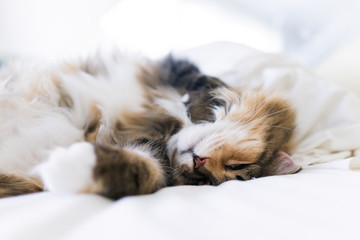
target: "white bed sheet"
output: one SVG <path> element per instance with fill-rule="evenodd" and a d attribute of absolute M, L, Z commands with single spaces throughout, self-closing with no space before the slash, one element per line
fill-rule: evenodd
<path fill-rule="evenodd" d="M 350 239 L 360 239 L 359 227 L 360 205 L 360 172 L 350 169 L 351 165 L 355 170 L 359 161 L 356 152 L 360 152 L 360 100 L 354 95 L 336 86 L 320 81 L 305 69 L 282 56 L 267 55 L 236 44 L 217 43 L 180 53 L 196 61 L 204 72 L 221 77 L 234 86 L 250 85 L 255 87 L 264 82 L 269 91 L 281 92 L 295 104 L 299 112 L 299 128 L 296 133 L 297 147 L 293 156 L 305 167 L 300 173 L 292 175 L 267 177 L 244 182 L 238 181 L 227 182 L 217 187 L 209 186 L 184 186 L 165 188 L 152 195 L 124 198 L 114 202 L 98 196 L 88 195 L 73 195 L 42 193 L 4 199 L 0 199 L 0 239 L 47 239 L 182 239 Z"/>
<path fill-rule="evenodd" d="M 168 188 L 151 195 L 136 197 L 130 197 L 114 202 L 92 195 L 65 195 L 46 193 L 34 194 L 27 196 L 4 199 L 0 201 L 0 239 L 34 239 L 38 240 L 61 239 L 87 240 L 114 239 L 267 239 L 359 239 L 360 197 L 359 193 L 360 173 L 344 169 L 347 160 L 342 160 L 335 165 L 321 164 L 305 168 L 300 174 L 262 178 L 246 182 L 234 181 L 225 183 L 218 187 L 206 186 L 185 186 Z"/>

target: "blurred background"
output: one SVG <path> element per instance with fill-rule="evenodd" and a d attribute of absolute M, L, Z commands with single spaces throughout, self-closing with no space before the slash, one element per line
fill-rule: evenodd
<path fill-rule="evenodd" d="M 0 0 L 0 58 L 2 62 L 15 58 L 32 58 L 53 59 L 85 54 L 101 45 L 118 45 L 122 48 L 139 51 L 154 57 L 163 55 L 170 51 L 185 49 L 216 41 L 228 41 L 245 45 L 269 53 L 285 53 L 329 78 L 337 78 L 354 68 L 359 68 L 360 46 L 360 0 L 216 0 Z M 333 67 L 342 64 L 341 74 Z"/>

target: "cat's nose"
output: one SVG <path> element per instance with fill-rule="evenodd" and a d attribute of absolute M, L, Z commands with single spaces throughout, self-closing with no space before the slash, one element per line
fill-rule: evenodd
<path fill-rule="evenodd" d="M 207 160 L 207 158 L 202 158 L 196 155 L 194 155 L 193 158 L 195 166 L 195 168 L 199 168 L 205 164 Z"/>

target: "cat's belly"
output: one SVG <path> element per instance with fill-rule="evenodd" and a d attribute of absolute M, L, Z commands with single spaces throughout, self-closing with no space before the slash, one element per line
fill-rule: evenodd
<path fill-rule="evenodd" d="M 48 69 L 44 72 L 35 71 L 31 68 L 27 70 L 9 67 L 0 71 L 0 172 L 23 175 L 28 173 L 38 164 L 45 160 L 51 151 L 58 146 L 66 147 L 76 142 L 85 140 L 85 133 L 88 126 L 94 119 L 100 121 L 102 133 L 106 135 L 119 122 L 123 121 L 125 112 L 141 111 L 144 100 L 143 88 L 136 77 L 136 66 L 131 62 L 125 64 L 124 60 L 120 63 L 115 61 L 105 61 L 98 73 L 88 73 L 80 66 L 74 65 L 72 69 L 65 69 L 62 65 L 54 69 Z M 94 116 L 94 108 L 98 111 L 98 115 Z M 24 72 L 32 74 L 23 76 Z"/>
<path fill-rule="evenodd" d="M 50 152 L 55 148 L 59 146 L 68 146 L 75 142 L 83 140 L 83 131 L 74 126 L 68 119 L 61 114 L 50 114 L 48 115 L 41 116 L 37 119 L 13 119 L 13 124 L 8 124 L 8 128 L 6 129 L 1 128 L 2 135 L 7 133 L 7 137 L 1 137 L 0 144 L 0 172 L 9 173 L 19 175 L 26 175 L 38 164 L 45 160 Z"/>

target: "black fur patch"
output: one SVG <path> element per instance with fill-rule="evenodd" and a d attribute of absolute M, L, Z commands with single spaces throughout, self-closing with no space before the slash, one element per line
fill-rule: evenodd
<path fill-rule="evenodd" d="M 214 90 L 221 87 L 229 87 L 217 78 L 205 75 L 200 72 L 197 66 L 190 62 L 182 59 L 176 61 L 171 55 L 162 61 L 162 70 L 163 74 L 162 85 L 169 86 L 176 88 L 181 94 L 189 93 L 190 99 L 185 104 L 187 107 L 188 114 L 193 122 L 207 121 L 211 122 L 215 120 L 211 109 L 215 106 L 225 106 L 224 102 L 213 97 L 212 92 Z"/>
<path fill-rule="evenodd" d="M 156 174 L 151 170 L 149 162 L 140 155 L 130 151 L 119 148 L 117 149 L 96 145 L 95 150 L 97 158 L 97 163 L 94 169 L 93 175 L 95 180 L 102 182 L 102 188 L 99 194 L 100 194 L 113 199 L 117 199 L 125 196 L 147 194 L 154 192 L 162 187 L 161 182 L 154 181 L 150 181 L 151 178 L 157 178 L 152 175 Z"/>

